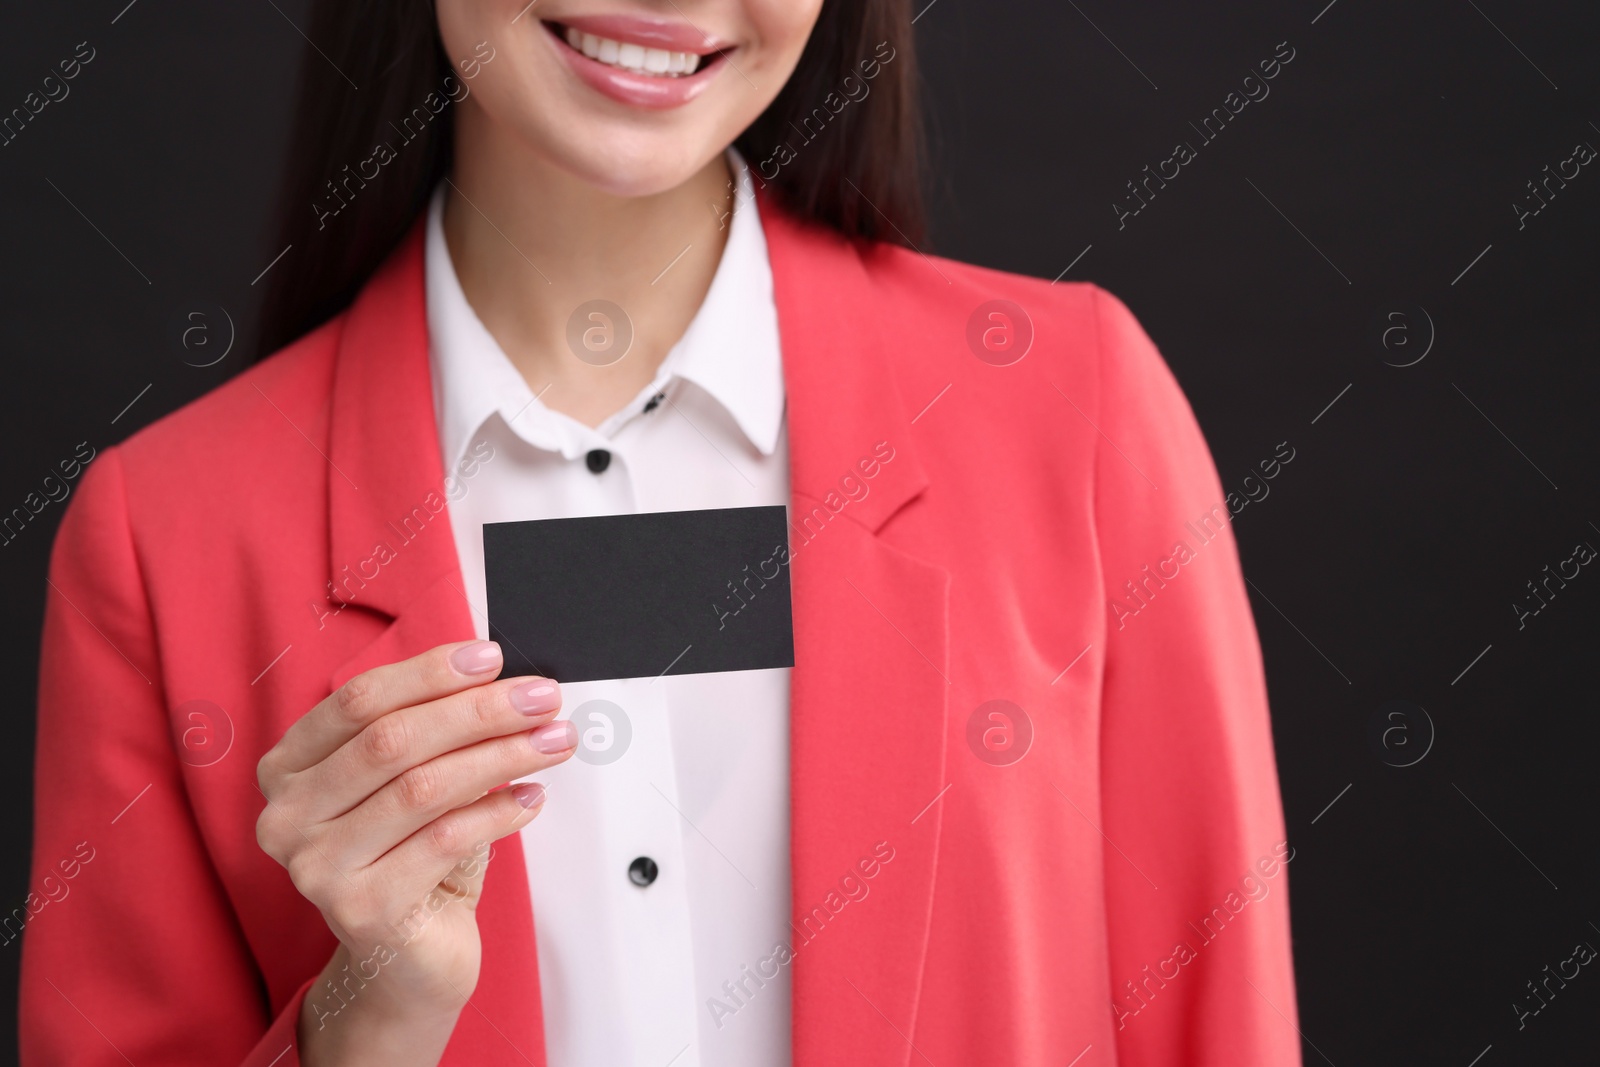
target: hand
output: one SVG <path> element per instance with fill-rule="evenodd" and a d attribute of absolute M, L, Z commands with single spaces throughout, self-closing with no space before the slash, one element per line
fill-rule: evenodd
<path fill-rule="evenodd" d="M 302 1064 L 436 1064 L 478 977 L 481 949 L 475 914 L 491 842 L 519 830 L 539 814 L 545 789 L 533 782 L 491 792 L 498 785 L 562 762 L 575 751 L 576 731 L 569 721 L 552 721 L 560 708 L 560 687 L 544 678 L 496 679 L 504 663 L 498 644 L 477 641 L 446 646 L 356 676 L 297 721 L 258 764 L 259 785 L 268 802 L 256 825 L 260 847 L 287 869 L 298 891 L 318 907 L 340 945 L 308 994 L 299 1021 Z"/>

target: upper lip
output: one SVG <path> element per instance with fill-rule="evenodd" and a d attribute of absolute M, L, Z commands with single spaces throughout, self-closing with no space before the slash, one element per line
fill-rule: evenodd
<path fill-rule="evenodd" d="M 705 34 L 686 22 L 641 15 L 584 15 L 545 20 L 558 26 L 571 27 L 584 33 L 651 48 L 690 53 L 704 56 L 729 48 L 731 43 Z"/>

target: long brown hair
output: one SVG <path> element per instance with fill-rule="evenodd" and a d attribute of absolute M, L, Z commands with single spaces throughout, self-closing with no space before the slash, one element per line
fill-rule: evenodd
<path fill-rule="evenodd" d="M 432 0 L 312 0 L 306 52 L 273 249 L 290 249 L 269 276 L 256 355 L 268 354 L 340 312 L 401 239 L 452 162 L 453 111 L 446 98 L 473 69 L 458 70 L 442 50 Z M 766 111 L 734 142 L 758 178 L 791 210 L 855 238 L 904 244 L 922 239 L 924 220 L 920 175 L 922 146 L 909 0 L 824 0 L 819 20 L 789 81 Z M 401 145 L 374 163 L 375 145 Z M 361 180 L 366 165 L 381 166 L 381 174 Z"/>

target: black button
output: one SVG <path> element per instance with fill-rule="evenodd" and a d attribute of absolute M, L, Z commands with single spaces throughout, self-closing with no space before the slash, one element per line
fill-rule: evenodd
<path fill-rule="evenodd" d="M 649 857 L 641 856 L 632 861 L 628 869 L 629 880 L 637 886 L 644 887 L 648 886 L 656 880 L 659 870 L 657 863 Z"/>
<path fill-rule="evenodd" d="M 657 394 L 649 399 L 641 411 L 648 413 L 656 409 L 662 403 L 665 398 L 665 392 Z"/>
<path fill-rule="evenodd" d="M 611 460 L 611 452 L 601 449 L 596 449 L 588 452 L 585 458 L 588 469 L 593 473 L 600 474 L 607 469 Z"/>

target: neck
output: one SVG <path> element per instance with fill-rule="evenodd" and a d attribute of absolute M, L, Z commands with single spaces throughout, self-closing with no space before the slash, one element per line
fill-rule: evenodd
<path fill-rule="evenodd" d="M 495 126 L 480 109 L 463 106 L 457 117 L 454 165 L 444 207 L 443 228 L 452 261 L 468 303 L 544 405 L 595 427 L 651 382 L 667 352 L 685 332 L 710 287 L 728 234 L 724 212 L 731 210 L 730 172 L 721 155 L 674 189 L 647 196 L 620 196 L 604 191 L 534 156 L 516 136 Z M 580 360 L 568 343 L 569 322 L 580 305 L 605 299 L 624 310 L 633 336 L 624 358 L 599 352 Z M 602 344 L 608 322 L 591 318 L 582 324 Z"/>

